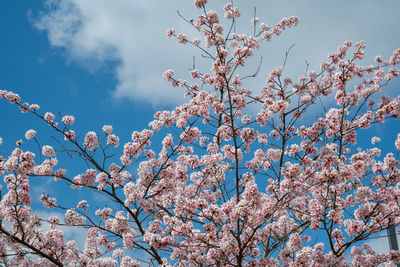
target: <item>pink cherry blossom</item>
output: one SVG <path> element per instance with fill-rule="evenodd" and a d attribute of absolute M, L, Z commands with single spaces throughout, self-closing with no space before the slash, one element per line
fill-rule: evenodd
<path fill-rule="evenodd" d="M 85 139 L 84 146 L 87 147 L 88 150 L 93 150 L 97 147 L 99 146 L 99 141 L 96 133 L 92 131 L 90 131 L 86 134 Z"/>
<path fill-rule="evenodd" d="M 45 120 L 50 122 L 54 120 L 55 119 L 55 115 L 54 114 L 50 112 L 46 112 L 44 116 L 44 118 Z"/>
<path fill-rule="evenodd" d="M 163 77 L 164 79 L 170 81 L 172 80 L 172 75 L 173 77 L 174 71 L 172 70 L 168 70 L 164 72 Z"/>
<path fill-rule="evenodd" d="M 75 121 L 75 118 L 73 116 L 69 115 L 65 116 L 62 118 L 62 121 L 66 124 L 72 125 Z"/>
<path fill-rule="evenodd" d="M 205 5 L 206 5 L 208 1 L 206 0 L 194 0 L 194 4 L 197 8 L 201 8 Z"/>
<path fill-rule="evenodd" d="M 378 137 L 374 137 L 371 139 L 371 143 L 373 144 L 377 144 L 375 143 L 381 142 L 381 139 Z"/>
<path fill-rule="evenodd" d="M 171 28 L 167 30 L 166 33 L 167 37 L 170 37 L 174 35 L 175 33 L 174 29 Z"/>
<path fill-rule="evenodd" d="M 400 152 L 400 134 L 398 134 L 397 139 L 395 142 L 395 145 L 398 151 L 399 150 Z"/>
<path fill-rule="evenodd" d="M 53 157 L 55 156 L 55 152 L 53 148 L 54 147 L 48 146 L 50 145 L 46 145 L 42 147 L 42 154 L 45 156 Z"/>
<path fill-rule="evenodd" d="M 187 36 L 185 34 L 181 33 L 180 32 L 177 36 L 177 38 L 179 42 L 179 43 L 186 44 L 188 41 Z"/>
<path fill-rule="evenodd" d="M 28 130 L 25 134 L 25 138 L 28 140 L 31 140 L 36 135 L 36 131 L 32 129 Z"/>

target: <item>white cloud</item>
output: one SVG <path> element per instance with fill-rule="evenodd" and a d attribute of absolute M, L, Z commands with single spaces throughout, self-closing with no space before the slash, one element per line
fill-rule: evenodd
<path fill-rule="evenodd" d="M 195 16 L 197 11 L 192 5 L 192 1 L 182 0 L 167 1 L 97 0 L 47 0 L 45 9 L 35 23 L 38 29 L 45 31 L 52 46 L 64 48 L 69 58 L 88 66 L 88 62 L 100 63 L 112 61 L 117 63 L 115 69 L 117 84 L 112 96 L 119 98 L 127 98 L 146 101 L 154 104 L 165 103 L 173 104 L 182 101 L 182 89 L 173 88 L 161 79 L 161 73 L 166 69 L 173 68 L 184 77 L 189 77 L 185 71 L 191 66 L 192 55 L 200 55 L 194 50 L 183 46 L 165 37 L 165 30 L 171 26 L 178 30 L 191 33 L 190 28 L 175 14 L 178 8 L 189 17 Z M 252 14 L 253 5 L 257 5 L 257 15 L 268 24 L 274 24 L 284 16 L 296 15 L 300 17 L 300 26 L 296 29 L 291 29 L 280 37 L 270 43 L 266 44 L 266 48 L 257 54 L 264 57 L 263 67 L 257 80 L 249 81 L 248 87 L 261 88 L 268 72 L 278 65 L 282 64 L 284 53 L 291 44 L 296 43 L 288 62 L 288 74 L 294 77 L 304 72 L 305 60 L 311 63 L 310 68 L 318 68 L 321 61 L 326 58 L 327 53 L 333 50 L 345 40 L 365 40 L 367 44 L 367 58 L 372 59 L 375 54 L 383 54 L 387 56 L 398 45 L 400 37 L 396 34 L 399 25 L 396 12 L 400 7 L 400 1 L 393 0 L 382 2 L 369 0 L 360 2 L 340 0 L 331 2 L 313 0 L 304 2 L 295 0 L 274 2 L 257 0 L 251 3 L 234 1 L 242 7 L 243 21 L 247 23 Z M 220 11 L 223 4 L 219 1 L 211 1 L 214 9 Z M 256 67 L 257 62 L 250 65 L 251 72 Z"/>
<path fill-rule="evenodd" d="M 164 33 L 168 25 L 157 25 L 161 22 L 155 19 L 162 14 L 166 8 L 167 4 L 161 4 L 157 9 L 155 3 L 150 4 L 145 1 L 138 1 L 122 0 L 118 1 L 98 0 L 63 0 L 59 1 L 48 1 L 46 5 L 46 11 L 41 14 L 35 25 L 39 29 L 46 31 L 50 44 L 55 47 L 65 48 L 69 59 L 77 61 L 87 66 L 92 62 L 96 64 L 109 61 L 117 62 L 115 73 L 118 83 L 115 89 L 114 96 L 118 98 L 128 97 L 133 99 L 146 100 L 152 103 L 167 102 L 175 102 L 183 92 L 169 88 L 168 84 L 161 79 L 161 74 L 165 69 L 170 68 L 169 63 L 173 63 L 174 57 L 178 56 L 177 51 L 172 48 L 172 42 L 166 38 Z M 175 16 L 174 10 L 169 15 Z"/>

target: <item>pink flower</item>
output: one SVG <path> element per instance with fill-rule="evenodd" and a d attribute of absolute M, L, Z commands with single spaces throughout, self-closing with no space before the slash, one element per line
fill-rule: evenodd
<path fill-rule="evenodd" d="M 76 226 L 82 225 L 86 220 L 84 217 L 80 217 L 77 212 L 76 210 L 72 209 L 68 209 L 65 215 L 64 220 L 64 221 L 67 225 Z"/>
<path fill-rule="evenodd" d="M 65 124 L 69 124 L 71 125 L 75 122 L 75 118 L 73 116 L 69 115 L 65 116 L 62 118 L 62 120 Z"/>
<path fill-rule="evenodd" d="M 72 130 L 68 130 L 70 131 L 66 131 L 64 136 L 64 140 L 69 141 L 67 140 L 72 140 L 76 138 L 76 135 L 74 131 Z"/>
<path fill-rule="evenodd" d="M 96 178 L 97 172 L 96 170 L 92 169 L 88 169 L 85 174 L 80 174 L 74 177 L 73 182 L 79 186 L 91 186 L 93 185 Z"/>
<path fill-rule="evenodd" d="M 395 142 L 395 145 L 398 151 L 399 150 L 400 152 L 400 135 L 399 133 Z"/>
<path fill-rule="evenodd" d="M 54 114 L 50 112 L 46 112 L 44 116 L 44 118 L 45 120 L 50 122 L 54 120 L 55 119 L 55 115 Z"/>
<path fill-rule="evenodd" d="M 50 227 L 51 229 L 55 229 L 59 223 L 59 218 L 55 216 L 52 216 L 48 218 L 48 222 L 50 223 Z"/>
<path fill-rule="evenodd" d="M 232 7 L 232 3 L 228 3 L 223 7 L 224 11 L 227 11 L 231 9 Z"/>
<path fill-rule="evenodd" d="M 140 267 L 140 264 L 139 263 L 128 256 L 127 256 L 123 257 L 123 258 L 121 262 L 121 267 Z M 168 266 L 166 263 L 165 266 Z"/>
<path fill-rule="evenodd" d="M 215 11 L 211 10 L 207 12 L 206 15 L 208 22 L 211 24 L 219 23 L 218 15 Z"/>
<path fill-rule="evenodd" d="M 162 77 L 164 77 L 162 78 L 168 81 L 172 81 L 172 77 L 174 73 L 174 71 L 172 70 L 168 70 L 164 72 Z"/>
<path fill-rule="evenodd" d="M 259 21 L 260 23 L 260 20 L 257 16 L 256 18 L 252 18 L 251 17 L 250 22 L 252 25 L 256 25 Z"/>
<path fill-rule="evenodd" d="M 197 8 L 201 8 L 205 5 L 207 4 L 207 0 L 194 0 L 194 4 Z"/>
<path fill-rule="evenodd" d="M 291 235 L 287 244 L 288 248 L 295 250 L 298 250 L 302 248 L 302 240 L 301 236 L 297 233 L 295 233 Z"/>
<path fill-rule="evenodd" d="M 118 137 L 113 134 L 112 134 L 108 136 L 107 139 L 107 144 L 110 144 L 115 146 L 116 147 L 120 146 L 119 145 L 119 137 Z"/>
<path fill-rule="evenodd" d="M 29 110 L 35 111 L 36 110 L 40 109 L 40 106 L 36 104 L 32 104 L 29 106 Z"/>
<path fill-rule="evenodd" d="M 28 130 L 25 134 L 25 138 L 28 140 L 30 140 L 36 135 L 36 131 L 32 129 Z"/>
<path fill-rule="evenodd" d="M 382 140 L 378 137 L 372 137 L 371 142 L 373 144 L 375 144 L 381 141 Z"/>
<path fill-rule="evenodd" d="M 198 77 L 199 73 L 198 70 L 194 70 L 190 72 L 190 73 L 192 77 L 193 78 L 194 78 Z"/>
<path fill-rule="evenodd" d="M 113 258 L 123 258 L 124 254 L 123 250 L 119 249 L 118 249 L 114 250 L 114 251 L 112 255 Z"/>
<path fill-rule="evenodd" d="M 42 154 L 45 156 L 54 157 L 56 155 L 54 150 L 52 146 L 46 145 L 42 147 Z"/>
<path fill-rule="evenodd" d="M 96 133 L 92 131 L 90 131 L 86 134 L 85 139 L 85 141 L 83 145 L 89 150 L 93 150 L 99 146 L 99 141 Z"/>
<path fill-rule="evenodd" d="M 108 134 L 111 134 L 113 130 L 113 127 L 110 125 L 104 125 L 102 129 L 103 131 L 104 132 Z"/>
<path fill-rule="evenodd" d="M 199 45 L 201 41 L 199 38 L 195 38 L 192 40 L 192 44 L 197 46 L 198 45 Z"/>
<path fill-rule="evenodd" d="M 4 95 L 4 98 L 11 103 L 19 103 L 21 100 L 19 95 L 11 92 L 7 92 L 7 90 Z"/>
<path fill-rule="evenodd" d="M 188 42 L 187 37 L 185 34 L 181 33 L 180 32 L 177 36 L 177 38 L 179 42 L 179 43 L 184 44 L 186 44 Z"/>
<path fill-rule="evenodd" d="M 42 205 L 46 208 L 50 208 L 57 207 L 56 199 L 54 198 L 50 198 L 48 195 L 42 194 L 40 198 L 40 201 L 44 204 Z"/>
<path fill-rule="evenodd" d="M 180 136 L 181 139 L 186 139 L 184 140 L 188 143 L 194 142 L 192 141 L 197 141 L 201 135 L 201 131 L 196 127 L 188 129 L 187 128 L 186 133 L 185 133 Z"/>
<path fill-rule="evenodd" d="M 82 200 L 78 203 L 77 207 L 78 209 L 81 208 L 86 212 L 86 208 L 90 205 L 88 205 L 86 200 Z"/>
<path fill-rule="evenodd" d="M 166 36 L 169 37 L 173 36 L 175 33 L 174 29 L 172 28 L 168 29 L 166 32 Z"/>
<path fill-rule="evenodd" d="M 128 249 L 132 249 L 134 244 L 134 240 L 135 236 L 131 233 L 124 233 L 123 236 L 123 243 L 125 248 Z"/>
<path fill-rule="evenodd" d="M 383 62 L 382 57 L 383 56 L 376 56 L 374 60 L 376 61 L 374 62 L 381 63 Z"/>
<path fill-rule="evenodd" d="M 267 150 L 267 152 L 268 156 L 270 157 L 272 161 L 276 161 L 280 160 L 281 154 L 281 150 L 279 149 L 271 149 L 273 148 Z"/>

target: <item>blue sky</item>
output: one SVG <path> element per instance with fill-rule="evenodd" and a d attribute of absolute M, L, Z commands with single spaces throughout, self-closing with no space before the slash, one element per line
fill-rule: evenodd
<path fill-rule="evenodd" d="M 132 131 L 143 129 L 152 118 L 154 112 L 161 109 L 171 108 L 182 101 L 182 92 L 161 80 L 161 74 L 164 70 L 174 68 L 178 76 L 189 78 L 187 69 L 191 67 L 192 55 L 199 55 L 191 47 L 184 47 L 165 37 L 165 30 L 172 26 L 179 32 L 193 33 L 176 14 L 177 8 L 188 17 L 194 16 L 197 11 L 188 0 L 159 1 L 105 0 L 39 0 L 35 1 L 0 1 L 0 31 L 2 38 L 0 45 L 0 88 L 17 92 L 26 102 L 39 104 L 42 111 L 73 115 L 77 118 L 76 127 L 82 135 L 89 130 L 99 131 L 104 124 L 113 124 L 116 132 L 123 141 L 127 141 Z M 288 75 L 294 77 L 303 74 L 306 60 L 310 63 L 310 69 L 316 69 L 328 53 L 347 40 L 365 40 L 367 47 L 365 65 L 372 63 L 373 57 L 378 54 L 388 57 L 400 44 L 398 11 L 400 7 L 400 1 L 395 0 L 379 1 L 368 0 L 362 1 L 322 1 L 318 0 L 300 1 L 237 1 L 242 8 L 243 30 L 250 29 L 249 20 L 252 16 L 253 5 L 257 6 L 257 16 L 270 25 L 279 21 L 282 16 L 299 15 L 300 24 L 269 43 L 258 54 L 265 58 L 258 78 L 249 82 L 247 87 L 262 88 L 268 72 L 283 62 L 284 53 L 291 44 L 296 43 L 288 62 Z M 34 128 L 39 130 L 38 138 L 44 142 L 51 133 L 30 116 L 20 114 L 13 106 L 1 101 L 0 106 L 1 121 L 0 134 L 4 142 L 0 150 L 9 152 L 17 140 L 22 139 L 27 129 Z M 395 138 L 393 128 L 386 126 L 380 128 L 379 132 L 391 148 Z M 389 95 L 398 95 L 399 81 L 389 85 Z M 210 1 L 213 8 L 220 11 L 222 7 L 221 1 Z M 250 67 L 258 64 L 257 60 Z"/>

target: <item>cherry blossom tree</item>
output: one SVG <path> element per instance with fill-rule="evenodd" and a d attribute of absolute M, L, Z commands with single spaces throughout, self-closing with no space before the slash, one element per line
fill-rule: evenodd
<path fill-rule="evenodd" d="M 11 153 L 0 159 L 0 175 L 4 177 L 0 206 L 0 261 L 3 266 L 130 266 L 148 265 L 177 266 L 363 266 L 391 266 L 400 261 L 400 252 L 376 253 L 364 241 L 392 225 L 400 225 L 400 175 L 399 166 L 400 134 L 393 147 L 393 152 L 382 156 L 377 144 L 381 139 L 374 137 L 369 149 L 357 142 L 357 134 L 400 117 L 400 99 L 385 96 L 384 87 L 391 80 L 399 76 L 400 48 L 388 60 L 377 56 L 373 65 L 361 66 L 365 45 L 363 41 L 355 43 L 347 41 L 323 61 L 319 70 L 311 71 L 294 80 L 284 75 L 286 62 L 267 75 L 264 87 L 253 91 L 245 88 L 246 78 L 262 75 L 245 74 L 247 64 L 262 44 L 276 38 L 284 31 L 299 24 L 298 17 L 284 18 L 271 27 L 253 16 L 250 21 L 252 28 L 250 35 L 234 32 L 241 11 L 230 2 L 224 6 L 222 15 L 207 8 L 207 0 L 195 0 L 194 4 L 201 14 L 195 19 L 182 18 L 199 33 L 193 39 L 170 28 L 166 35 L 183 44 L 195 46 L 210 64 L 211 69 L 197 69 L 194 63 L 188 80 L 176 78 L 173 70 L 167 70 L 162 77 L 185 92 L 187 102 L 169 111 L 158 111 L 147 129 L 133 132 L 130 142 L 122 142 L 109 124 L 100 131 L 90 131 L 85 134 L 74 128 L 75 117 L 69 115 L 57 117 L 51 112 L 41 112 L 38 105 L 25 103 L 18 94 L 8 91 L 0 91 L 0 97 L 52 128 L 59 136 L 58 142 L 49 139 L 47 144 L 39 144 L 35 129 L 29 130 Z M 74 207 L 58 201 L 62 195 L 34 195 L 30 190 L 32 181 L 55 179 L 59 184 L 70 186 L 74 191 L 94 193 L 110 200 L 98 202 L 75 198 Z M 76 240 L 66 240 L 65 231 L 71 228 L 85 229 L 86 241 L 82 248 Z M 32 198 L 39 198 L 45 208 L 62 212 L 63 216 L 40 216 L 40 211 L 32 209 Z M 63 163 L 72 156 L 80 168 L 65 170 Z M 41 149 L 31 152 L 24 148 L 30 141 Z M 315 105 L 321 115 L 316 118 Z M 320 100 L 326 104 L 319 107 Z"/>

